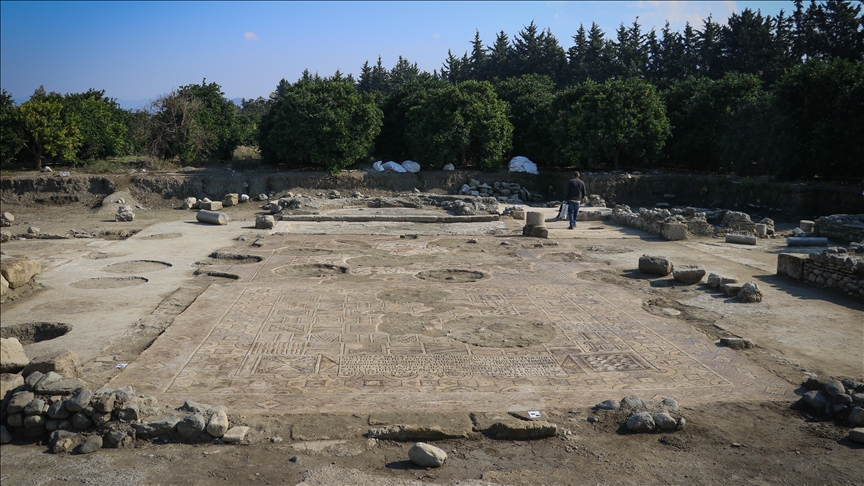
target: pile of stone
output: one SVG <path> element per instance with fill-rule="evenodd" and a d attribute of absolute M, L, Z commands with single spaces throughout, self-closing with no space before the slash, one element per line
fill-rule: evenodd
<path fill-rule="evenodd" d="M 864 383 L 846 379 L 824 381 L 812 376 L 803 383 L 803 387 L 810 391 L 805 393 L 799 402 L 807 407 L 815 414 L 826 418 L 830 418 L 847 423 L 856 428 L 864 427 Z M 850 432 L 850 439 L 864 442 L 864 434 L 857 434 L 858 440 Z"/>
<path fill-rule="evenodd" d="M 115 215 L 115 221 L 122 222 L 129 222 L 134 220 L 135 216 L 132 206 L 128 205 L 120 205 L 117 210 L 117 212 Z"/>
<path fill-rule="evenodd" d="M 222 209 L 244 203 L 251 199 L 247 194 L 229 193 L 224 196 L 223 201 L 213 201 L 206 197 L 199 199 L 192 197 L 186 197 L 183 202 L 182 209 L 187 210 L 203 210 L 218 211 Z M 265 199 L 266 201 L 266 195 L 264 195 Z"/>
<path fill-rule="evenodd" d="M 0 255 L 0 302 L 5 302 L 9 297 L 13 298 L 17 292 L 33 285 L 35 276 L 41 273 L 41 265 L 36 261 L 26 257 L 17 257 L 6 255 Z"/>
<path fill-rule="evenodd" d="M 586 196 L 588 200 L 587 203 L 588 205 L 594 207 L 606 207 L 606 201 L 601 196 L 594 194 Z"/>
<path fill-rule="evenodd" d="M 49 433 L 52 451 L 56 453 L 91 453 L 103 447 L 129 447 L 135 439 L 157 439 L 187 442 L 197 442 L 219 440 L 224 443 L 238 443 L 244 440 L 248 427 L 230 427 L 226 407 L 203 405 L 188 401 L 174 412 L 159 408 L 155 397 L 136 394 L 131 386 L 114 389 L 104 387 L 94 391 L 86 388 L 85 382 L 80 379 L 81 367 L 76 354 L 67 350 L 28 360 L 18 339 L 2 339 L 2 421 L 0 425 L 0 443 L 8 443 L 17 438 L 24 440 L 40 439 Z M 141 423 L 144 416 L 155 416 L 159 419 Z"/>
<path fill-rule="evenodd" d="M 637 395 L 631 395 L 619 401 L 606 400 L 594 406 L 594 411 L 617 412 L 628 412 L 624 424 L 629 431 L 637 433 L 660 432 L 672 432 L 683 429 L 686 423 L 685 419 L 679 415 L 677 418 L 670 413 L 677 413 L 679 408 L 677 401 L 673 398 L 666 398 L 657 403 L 645 403 Z"/>
<path fill-rule="evenodd" d="M 819 236 L 832 238 L 844 241 L 858 242 L 864 243 L 864 214 L 850 215 L 844 214 L 821 217 L 814 222 L 813 232 Z"/>
<path fill-rule="evenodd" d="M 726 211 L 719 227 L 715 228 L 715 233 L 718 235 L 732 234 L 737 235 L 759 237 L 764 238 L 775 234 L 774 220 L 767 218 L 763 218 L 757 223 L 753 222 L 749 214 L 743 212 L 731 211 Z"/>
<path fill-rule="evenodd" d="M 457 216 L 467 216 L 479 214 L 488 214 L 490 209 L 488 201 L 483 201 L 482 199 L 478 201 L 470 200 L 467 201 L 463 200 L 447 201 L 442 203 L 440 207 L 445 210 Z M 495 211 L 497 214 L 497 206 Z"/>
<path fill-rule="evenodd" d="M 459 190 L 459 194 L 474 196 L 489 197 L 494 197 L 498 202 L 518 204 L 524 201 L 529 202 L 533 201 L 538 202 L 543 200 L 542 195 L 532 193 L 517 183 L 503 182 L 493 182 L 491 186 L 485 183 L 481 183 L 474 179 L 470 179 L 468 183 L 463 185 Z"/>
<path fill-rule="evenodd" d="M 672 241 L 686 239 L 688 235 L 701 236 L 714 236 L 714 227 L 707 221 L 705 212 L 697 211 L 693 207 L 682 210 L 675 209 L 675 213 L 667 209 L 658 208 L 650 209 L 641 207 L 637 213 L 632 212 L 630 207 L 626 205 L 616 205 L 612 213 L 612 220 L 618 224 L 660 235 L 665 239 Z"/>
<path fill-rule="evenodd" d="M 520 206 L 508 206 L 502 211 L 502 216 L 509 216 L 517 220 L 524 220 L 526 217 L 526 213 L 524 207 Z"/>
<path fill-rule="evenodd" d="M 271 215 L 278 215 L 285 211 L 290 211 L 291 213 L 312 214 L 316 214 L 321 211 L 322 205 L 319 200 L 307 196 L 299 195 L 295 196 L 289 192 L 286 197 L 282 197 L 276 200 L 271 200 L 262 206 L 262 210 L 269 211 Z"/>

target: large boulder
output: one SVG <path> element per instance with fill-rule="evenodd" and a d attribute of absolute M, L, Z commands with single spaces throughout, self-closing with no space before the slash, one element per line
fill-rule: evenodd
<path fill-rule="evenodd" d="M 275 220 L 274 216 L 270 215 L 257 215 L 255 222 L 255 228 L 260 229 L 272 229 L 275 224 Z"/>
<path fill-rule="evenodd" d="M 630 416 L 627 421 L 626 424 L 627 429 L 634 432 L 651 432 L 656 426 L 655 422 L 652 416 L 649 412 L 640 412 Z"/>
<path fill-rule="evenodd" d="M 23 286 L 30 282 L 34 276 L 41 273 L 41 266 L 37 261 L 24 257 L 13 257 L 2 255 L 0 258 L 0 273 L 7 281 L 11 289 L 15 289 Z"/>
<path fill-rule="evenodd" d="M 758 286 L 755 282 L 746 282 L 741 288 L 737 295 L 738 298 L 746 302 L 761 302 L 763 297 L 762 293 Z"/>
<path fill-rule="evenodd" d="M 23 370 L 30 361 L 27 357 L 21 344 L 18 339 L 14 338 L 0 338 L 0 373 L 17 373 Z"/>
<path fill-rule="evenodd" d="M 187 210 L 198 209 L 198 200 L 194 197 L 186 197 L 182 206 L 182 210 Z"/>
<path fill-rule="evenodd" d="M 423 467 L 430 467 L 435 468 L 443 466 L 444 462 L 446 461 L 447 455 L 445 451 L 432 445 L 420 442 L 415 444 L 409 449 L 408 454 L 411 461 L 418 466 Z"/>
<path fill-rule="evenodd" d="M 212 415 L 207 425 L 206 429 L 207 433 L 214 437 L 219 438 L 225 435 L 229 427 L 229 421 L 225 411 L 220 410 Z"/>
<path fill-rule="evenodd" d="M 121 205 L 118 209 L 115 215 L 115 221 L 122 222 L 126 222 L 133 221 L 135 217 L 132 207 L 128 205 Z"/>
<path fill-rule="evenodd" d="M 643 273 L 665 276 L 669 275 L 672 271 L 672 263 L 664 256 L 660 256 L 642 255 L 639 259 L 639 271 Z"/>
<path fill-rule="evenodd" d="M 5 302 L 9 293 L 9 284 L 7 280 L 0 274 L 0 303 Z"/>
<path fill-rule="evenodd" d="M 675 265 L 673 269 L 673 278 L 677 281 L 687 284 L 695 284 L 700 282 L 705 275 L 706 271 L 701 265 Z"/>
<path fill-rule="evenodd" d="M 235 206 L 239 204 L 239 193 L 229 193 L 224 196 L 222 203 L 223 207 L 227 208 L 228 207 Z"/>

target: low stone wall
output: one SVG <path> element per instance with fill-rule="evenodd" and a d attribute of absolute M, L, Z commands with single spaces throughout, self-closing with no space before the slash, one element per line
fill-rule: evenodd
<path fill-rule="evenodd" d="M 849 296 L 864 299 L 864 258 L 829 249 L 821 253 L 813 253 L 808 256 L 792 254 L 778 254 L 777 274 L 782 275 L 822 288 L 845 294 Z"/>
<path fill-rule="evenodd" d="M 638 213 L 633 213 L 628 205 L 617 205 L 612 212 L 611 220 L 622 225 L 660 235 L 667 240 L 679 240 L 686 239 L 688 235 L 701 236 L 714 236 L 714 227 L 707 221 L 705 212 L 695 211 L 681 211 L 679 215 L 677 210 L 640 208 Z"/>
<path fill-rule="evenodd" d="M 864 243 L 864 214 L 857 214 L 853 215 L 845 214 L 839 214 L 818 218 L 815 222 L 814 229 L 814 233 L 820 236 L 850 242 L 860 242 Z"/>

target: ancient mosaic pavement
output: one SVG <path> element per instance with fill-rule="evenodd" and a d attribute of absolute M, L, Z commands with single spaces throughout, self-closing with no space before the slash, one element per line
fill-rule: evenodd
<path fill-rule="evenodd" d="M 235 283 L 211 286 L 136 362 L 130 364 L 110 385 L 132 384 L 138 390 L 171 402 L 188 399 L 223 404 L 249 412 L 342 412 L 384 410 L 462 410 L 481 411 L 585 406 L 634 393 L 648 399 L 671 396 L 689 403 L 731 399 L 760 400 L 792 397 L 789 385 L 729 349 L 721 348 L 685 323 L 648 314 L 641 309 L 641 300 L 620 288 L 578 280 L 579 263 L 556 263 L 537 258 L 546 249 L 526 248 L 519 251 L 527 264 L 519 268 L 482 264 L 458 266 L 471 278 L 418 279 L 422 270 L 454 270 L 445 257 L 410 266 L 344 267 L 355 248 L 348 242 L 313 236 L 285 251 L 283 237 L 273 236 L 256 253 L 264 258 L 260 264 L 219 267 L 240 277 Z M 368 239 L 368 246 L 396 255 L 447 252 L 422 240 L 377 237 Z M 486 325 L 500 321 L 516 327 L 517 339 L 497 345 L 481 339 Z M 531 326 L 549 332 L 532 342 Z M 520 324 L 525 326 L 527 339 L 518 339 Z M 426 302 L 421 295 L 442 296 Z"/>

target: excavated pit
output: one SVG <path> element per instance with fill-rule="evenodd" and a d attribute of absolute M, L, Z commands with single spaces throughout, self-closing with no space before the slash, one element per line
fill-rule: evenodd
<path fill-rule="evenodd" d="M 286 277 L 297 277 L 324 278 L 347 274 L 349 273 L 349 268 L 342 266 L 330 264 L 305 264 L 303 265 L 290 265 L 277 268 L 273 270 L 275 274 Z"/>
<path fill-rule="evenodd" d="M 77 281 L 69 284 L 72 287 L 80 289 L 105 289 L 122 288 L 142 285 L 148 282 L 148 279 L 141 277 L 98 277 L 100 278 L 95 278 Z"/>
<path fill-rule="evenodd" d="M 162 270 L 172 267 L 171 263 L 151 260 L 134 260 L 107 265 L 101 270 L 108 273 L 131 274 L 150 272 Z"/>
<path fill-rule="evenodd" d="M 0 328 L 0 337 L 5 339 L 12 338 L 16 338 L 23 345 L 54 339 L 70 332 L 73 326 L 63 323 L 35 322 L 33 323 L 22 323 Z"/>
<path fill-rule="evenodd" d="M 469 283 L 478 281 L 488 277 L 484 272 L 456 269 L 447 269 L 445 270 L 430 270 L 417 273 L 415 277 L 422 280 L 437 282 L 452 283 Z"/>

